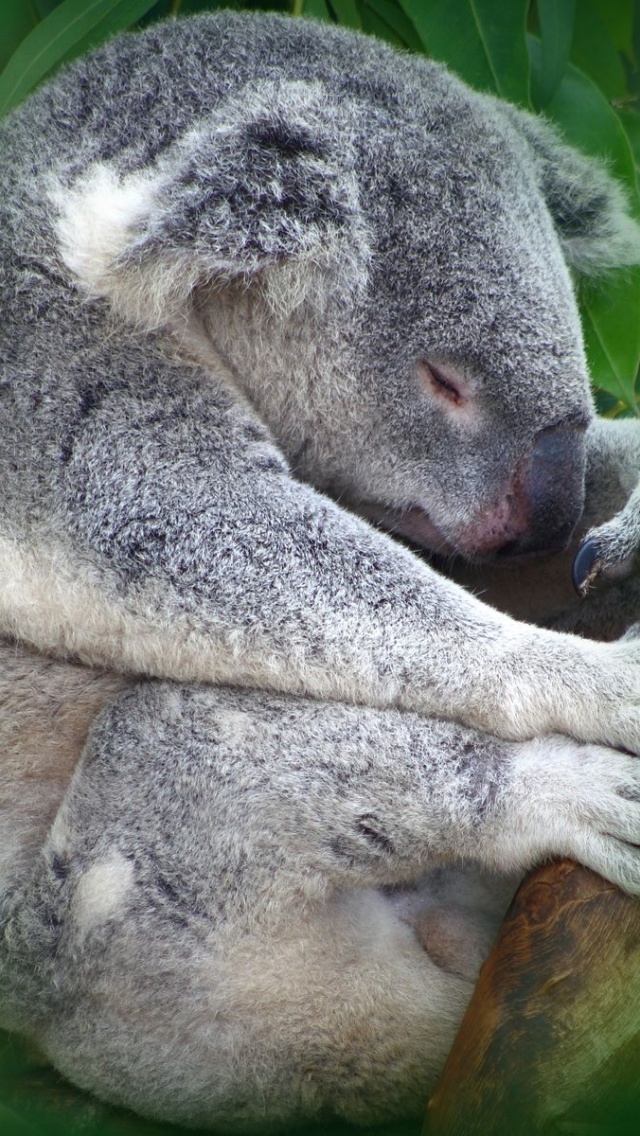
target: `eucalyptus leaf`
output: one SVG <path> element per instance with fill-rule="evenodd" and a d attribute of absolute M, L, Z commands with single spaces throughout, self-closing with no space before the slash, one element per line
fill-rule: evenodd
<path fill-rule="evenodd" d="M 603 93 L 610 99 L 618 99 L 624 95 L 626 87 L 626 79 L 625 70 L 617 48 L 612 39 L 607 26 L 601 16 L 596 0 L 578 0 L 572 55 L 572 61 L 595 81 Z"/>
<path fill-rule="evenodd" d="M 637 110 L 627 109 L 617 110 L 617 115 L 624 129 L 630 144 L 634 158 L 636 169 L 636 176 L 640 176 L 640 114 Z"/>
<path fill-rule="evenodd" d="M 586 347 L 593 382 L 616 398 L 623 400 L 627 407 L 635 413 L 639 413 L 635 384 L 640 358 L 640 267 L 616 272 L 599 285 L 591 285 L 581 302 Z"/>
<path fill-rule="evenodd" d="M 304 5 L 301 4 L 301 10 L 300 14 L 326 21 L 331 21 L 331 13 L 325 0 L 304 0 Z"/>
<path fill-rule="evenodd" d="M 588 0 L 595 7 L 601 20 L 606 27 L 608 36 L 616 49 L 631 58 L 633 54 L 633 38 L 634 16 L 637 10 L 637 0 Z M 583 0 L 578 0 L 578 5 L 582 4 Z"/>
<path fill-rule="evenodd" d="M 360 30 L 362 26 L 361 20 L 357 5 L 355 0 L 330 0 L 330 5 L 339 22 L 344 26 Z"/>
<path fill-rule="evenodd" d="M 29 33 L 37 22 L 38 18 L 30 5 L 20 1 L 6 5 L 2 17 L 2 40 L 0 44 L 0 68 L 4 67 L 20 43 Z"/>
<path fill-rule="evenodd" d="M 57 7 L 64 1 L 62 0 L 30 0 L 31 4 L 37 13 L 39 19 L 41 20 L 45 18 Z"/>
<path fill-rule="evenodd" d="M 401 7 L 414 25 L 426 50 L 430 55 L 447 63 L 474 87 L 493 92 L 525 106 L 529 106 L 529 64 L 525 35 L 529 0 L 512 0 L 507 4 L 500 0 L 401 0 Z"/>
<path fill-rule="evenodd" d="M 363 31 L 367 34 L 376 36 L 382 40 L 387 42 L 394 46 L 402 48 L 406 47 L 407 45 L 388 23 L 379 17 L 371 7 L 367 6 L 362 9 L 362 21 Z"/>
<path fill-rule="evenodd" d="M 17 104 L 31 88 L 61 62 L 81 50 L 88 35 L 104 25 L 105 35 L 129 26 L 154 5 L 150 0 L 66 0 L 57 7 L 29 33 L 16 50 L 0 75 L 0 114 Z"/>
<path fill-rule="evenodd" d="M 540 30 L 540 40 L 541 48 L 536 67 L 532 68 L 531 81 L 532 102 L 536 109 L 544 109 L 559 87 L 570 58 L 574 29 L 576 0 L 538 0 L 537 7 Z"/>
<path fill-rule="evenodd" d="M 424 51 L 424 46 L 411 20 L 403 10 L 397 0 L 367 0 L 362 4 L 363 14 L 363 26 L 373 17 L 372 24 L 381 29 L 379 33 L 384 38 L 417 51 Z"/>

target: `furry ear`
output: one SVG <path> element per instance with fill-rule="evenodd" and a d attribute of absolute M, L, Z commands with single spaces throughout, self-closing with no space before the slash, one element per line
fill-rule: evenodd
<path fill-rule="evenodd" d="M 615 267 L 640 263 L 640 225 L 630 214 L 629 202 L 621 185 L 609 175 L 603 163 L 582 154 L 565 143 L 558 129 L 547 120 L 510 107 L 509 116 L 530 145 L 538 168 L 541 188 L 561 241 L 567 262 L 579 273 L 594 274 Z"/>
<path fill-rule="evenodd" d="M 178 313 L 195 287 L 205 283 L 247 279 L 269 267 L 310 254 L 327 259 L 338 240 L 345 265 L 367 260 L 367 242 L 355 178 L 350 105 L 337 106 L 327 97 L 322 84 L 278 80 L 252 83 L 219 107 L 174 144 L 150 169 L 124 175 L 106 164 L 97 164 L 71 189 L 53 191 L 59 217 L 57 227 L 63 259 L 88 293 L 106 296 L 122 314 L 146 326 L 157 326 Z"/>

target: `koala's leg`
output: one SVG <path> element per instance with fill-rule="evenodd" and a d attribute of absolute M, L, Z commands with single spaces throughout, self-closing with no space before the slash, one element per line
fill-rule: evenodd
<path fill-rule="evenodd" d="M 27 875 L 66 793 L 75 768 L 81 756 L 90 728 L 99 712 L 133 681 L 125 676 L 50 659 L 24 647 L 0 640 L 0 891 Z"/>
<path fill-rule="evenodd" d="M 3 898 L 0 955 L 1 1022 L 33 1037 L 65 1075 L 104 1098 L 158 1118 L 240 1131 L 259 1121 L 294 1121 L 331 1112 L 362 1122 L 421 1108 L 473 988 L 464 966 L 437 965 L 459 931 L 460 894 L 431 894 L 444 909 L 435 928 L 420 904 L 412 910 L 411 889 L 430 872 L 466 857 L 485 867 L 513 871 L 557 851 L 581 858 L 626 887 L 640 893 L 640 771 L 634 759 L 557 737 L 530 743 L 509 743 L 449 724 L 397 711 L 378 711 L 228 689 L 189 688 L 149 683 L 121 695 L 100 717 L 30 878 L 10 885 Z"/>

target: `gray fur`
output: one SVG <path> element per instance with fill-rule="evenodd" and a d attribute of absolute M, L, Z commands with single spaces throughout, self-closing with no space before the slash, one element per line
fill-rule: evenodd
<path fill-rule="evenodd" d="M 582 739 L 640 749 L 640 682 L 634 649 L 599 652 L 498 617 L 328 498 L 328 494 L 429 545 L 467 554 L 546 547 L 565 541 L 581 512 L 585 428 L 591 409 L 578 317 L 563 248 L 593 233 L 593 258 L 632 256 L 638 240 L 616 189 L 598 167 L 564 154 L 554 134 L 461 85 L 440 67 L 348 33 L 299 22 L 224 15 L 168 24 L 115 42 L 41 90 L 1 127 L 8 162 L 2 201 L 6 424 L 1 447 L 4 495 L 0 612 L 3 629 L 47 650 L 125 669 L 187 680 L 224 681 L 439 714 L 518 739 L 557 729 Z M 463 390 L 459 407 L 415 372 L 423 357 L 445 368 Z M 563 194 L 570 203 L 571 225 L 558 221 Z"/>
<path fill-rule="evenodd" d="M 421 1108 L 466 1003 L 478 964 L 505 904 L 498 888 L 455 870 L 458 860 L 510 877 L 546 854 L 572 854 L 630 891 L 640 894 L 640 777 L 634 759 L 605 747 L 640 753 L 640 651 L 637 637 L 606 645 L 512 619 L 512 603 L 485 604 L 382 531 L 398 531 L 431 553 L 481 561 L 497 580 L 514 553 L 554 553 L 625 506 L 637 478 L 637 429 L 595 423 L 571 275 L 640 260 L 640 237 L 618 188 L 600 167 L 567 149 L 548 125 L 469 90 L 440 66 L 346 32 L 301 21 L 224 14 L 165 24 L 115 42 L 69 68 L 0 125 L 5 164 L 0 205 L 2 416 L 0 420 L 0 631 L 70 663 L 18 652 L 3 681 L 5 719 L 55 697 L 66 729 L 55 747 L 30 726 L 0 784 L 0 825 L 17 852 L 1 869 L 0 1020 L 35 1037 L 64 1073 L 102 1096 L 160 1118 L 233 1130 L 337 1114 L 361 1122 Z M 569 626 L 575 612 L 553 593 L 529 618 Z M 638 614 L 630 582 L 621 608 L 625 624 Z M 80 689 L 85 712 L 75 724 L 70 710 Z M 78 671 L 79 660 L 120 674 Z"/>

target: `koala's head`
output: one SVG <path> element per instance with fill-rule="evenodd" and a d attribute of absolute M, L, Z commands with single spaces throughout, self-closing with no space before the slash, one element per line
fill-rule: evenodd
<path fill-rule="evenodd" d="M 231 365 L 238 382 L 270 427 L 299 476 L 427 548 L 477 556 L 545 551 L 565 545 L 583 509 L 584 433 L 593 412 L 572 275 L 640 260 L 640 232 L 627 215 L 623 194 L 599 165 L 567 148 L 548 124 L 468 88 L 436 63 L 394 53 L 363 38 L 295 21 L 290 54 L 279 28 L 280 79 L 231 74 L 236 85 L 193 130 L 167 149 L 150 180 L 134 173 L 117 184 L 135 202 L 131 220 L 114 260 L 94 287 L 142 322 L 194 320 Z M 143 310 L 149 296 L 155 297 L 152 316 Z"/>
<path fill-rule="evenodd" d="M 230 358 L 300 475 L 385 526 L 430 549 L 476 557 L 550 551 L 566 544 L 583 508 L 584 434 L 593 410 L 571 270 L 590 271 L 640 254 L 640 236 L 626 216 L 623 195 L 599 166 L 564 146 L 549 125 L 468 90 L 440 69 L 428 65 L 422 73 L 429 86 L 412 115 L 359 104 L 356 126 L 343 107 L 330 107 L 334 119 L 344 115 L 340 140 L 343 175 L 336 198 L 347 215 L 326 232 L 326 245 L 273 268 L 253 294 L 245 286 L 229 294 L 247 332 L 242 334 L 226 307 L 212 308 L 211 331 Z M 313 157 L 330 162 L 327 148 Z"/>
<path fill-rule="evenodd" d="M 333 466 L 329 485 L 374 519 L 429 548 L 476 557 L 549 551 L 566 545 L 583 507 L 585 450 L 584 435 L 593 410 L 572 275 L 640 254 L 639 234 L 625 215 L 624 198 L 599 166 L 566 148 L 548 125 L 464 90 L 445 76 L 437 76 L 428 119 L 403 130 L 380 130 L 376 151 L 362 157 L 361 193 L 373 235 L 368 287 L 356 303 L 345 335 L 349 340 L 351 370 L 359 372 L 359 425 L 351 417 L 353 445 L 343 436 L 341 454 L 349 455 L 350 469 Z"/>

